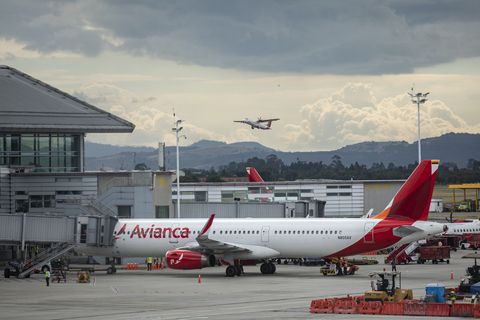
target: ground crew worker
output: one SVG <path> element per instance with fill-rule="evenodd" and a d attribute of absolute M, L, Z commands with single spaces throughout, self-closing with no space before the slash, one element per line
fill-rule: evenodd
<path fill-rule="evenodd" d="M 45 272 L 44 276 L 45 275 L 46 284 L 47 288 L 49 286 L 50 278 L 51 274 L 50 276 L 50 272 L 47 268 Z"/>
<path fill-rule="evenodd" d="M 454 304 L 456 300 L 456 294 L 454 290 L 451 290 L 450 295 L 450 300 L 452 304 Z"/>
<path fill-rule="evenodd" d="M 348 264 L 346 259 L 345 258 L 341 258 L 341 263 L 343 270 L 343 274 L 346 275 L 348 274 Z"/>
<path fill-rule="evenodd" d="M 153 258 L 152 257 L 148 257 L 147 260 L 147 270 L 149 271 L 153 270 L 152 269 Z"/>
<path fill-rule="evenodd" d="M 396 272 L 397 271 L 396 264 L 396 258 L 393 258 L 391 264 L 392 268 L 392 272 Z"/>

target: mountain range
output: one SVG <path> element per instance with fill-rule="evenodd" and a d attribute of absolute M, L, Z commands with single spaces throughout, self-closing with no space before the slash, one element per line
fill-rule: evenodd
<path fill-rule="evenodd" d="M 411 143 L 403 141 L 379 142 L 370 141 L 348 145 L 339 149 L 330 151 L 292 152 L 279 151 L 262 145 L 256 142 L 238 142 L 228 144 L 224 142 L 207 140 L 201 140 L 189 146 L 180 147 L 180 163 L 182 168 L 210 169 L 225 165 L 232 161 L 239 162 L 255 157 L 263 158 L 273 154 L 287 164 L 297 161 L 318 162 L 330 163 L 334 155 L 340 156 L 344 166 L 356 162 L 370 166 L 374 163 L 382 162 L 386 165 L 390 163 L 397 165 L 407 165 L 417 161 L 417 142 Z M 86 163 L 86 170 L 94 170 L 133 169 L 137 163 L 144 163 L 150 168 L 158 168 L 158 154 L 157 149 L 149 147 L 135 147 L 100 144 L 86 141 L 85 145 Z M 451 162 L 460 167 L 465 167 L 469 159 L 480 159 L 480 134 L 450 133 L 437 137 L 422 139 L 422 159 L 440 159 L 442 163 Z M 172 171 L 175 167 L 175 147 L 166 147 L 166 169 Z"/>

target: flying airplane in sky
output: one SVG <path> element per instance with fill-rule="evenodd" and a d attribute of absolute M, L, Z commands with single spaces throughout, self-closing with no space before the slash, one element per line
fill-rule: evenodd
<path fill-rule="evenodd" d="M 114 231 L 112 248 L 93 248 L 84 252 L 88 254 L 119 257 L 128 257 L 165 256 L 168 267 L 175 269 L 198 269 L 222 264 L 227 266 L 226 275 L 230 277 L 242 274 L 242 265 L 261 263 L 260 271 L 264 274 L 274 274 L 276 268 L 271 259 L 277 257 L 299 258 L 304 257 L 341 257 L 359 254 L 421 239 L 446 231 L 445 224 L 427 221 L 429 208 L 438 168 L 438 160 L 423 160 L 400 189 L 385 209 L 381 218 L 326 218 L 292 219 L 283 218 L 269 219 L 260 218 L 214 219 L 215 213 L 205 223 L 205 219 L 135 219 L 119 220 Z"/>
<path fill-rule="evenodd" d="M 246 118 L 243 120 L 237 120 L 233 122 L 243 123 L 248 125 L 251 126 L 251 129 L 258 129 L 267 130 L 271 129 L 271 125 L 273 121 L 277 121 L 281 119 L 277 118 L 271 119 L 262 119 L 260 118 L 256 121 Z"/>

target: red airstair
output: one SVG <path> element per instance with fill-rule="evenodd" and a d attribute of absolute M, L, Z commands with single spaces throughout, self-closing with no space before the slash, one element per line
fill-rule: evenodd
<path fill-rule="evenodd" d="M 411 254 L 412 254 L 419 245 L 420 244 L 416 241 L 411 243 L 401 245 L 397 247 L 385 258 L 385 264 L 389 264 L 394 260 L 392 259 L 396 259 L 396 264 L 404 264 L 413 261 Z"/>

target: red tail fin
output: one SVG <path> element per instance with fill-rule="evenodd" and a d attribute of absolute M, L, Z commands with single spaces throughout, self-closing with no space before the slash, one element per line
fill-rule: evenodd
<path fill-rule="evenodd" d="M 264 182 L 264 181 L 260 175 L 254 167 L 248 167 L 246 168 L 249 181 L 250 182 Z"/>
<path fill-rule="evenodd" d="M 419 164 L 391 201 L 387 206 L 383 212 L 373 218 L 400 219 L 427 220 L 428 216 L 431 199 L 437 174 L 439 162 L 438 160 L 424 160 Z"/>

